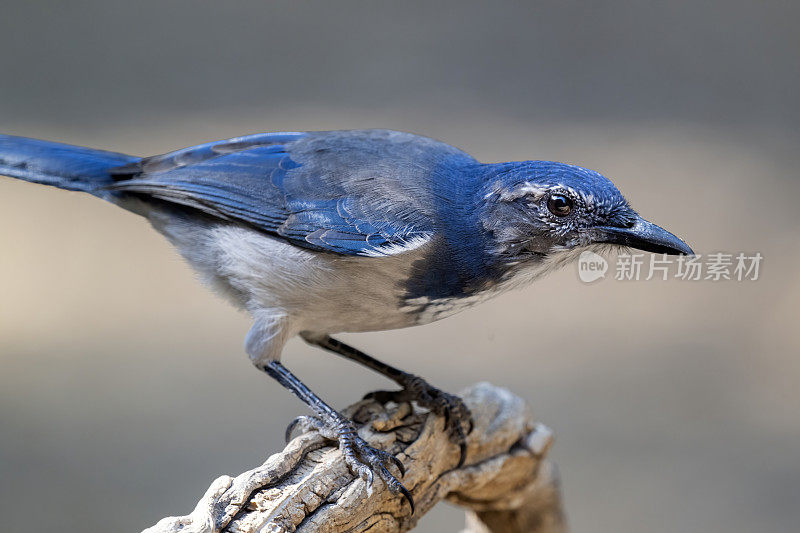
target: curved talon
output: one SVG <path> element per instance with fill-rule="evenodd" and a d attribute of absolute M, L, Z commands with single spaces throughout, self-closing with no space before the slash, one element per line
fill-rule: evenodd
<path fill-rule="evenodd" d="M 406 471 L 405 467 L 401 461 L 396 457 L 394 455 L 388 454 L 390 458 L 398 469 L 402 477 L 406 476 L 405 475 Z"/>
<path fill-rule="evenodd" d="M 285 442 L 288 443 L 291 441 L 292 434 L 294 430 L 300 422 L 300 417 L 296 417 L 287 427 L 285 431 Z"/>
<path fill-rule="evenodd" d="M 395 456 L 383 450 L 373 449 L 377 452 L 378 456 L 385 460 L 389 460 L 396 466 L 402 477 L 404 476 L 406 471 L 404 466 L 400 460 Z M 391 474 L 390 473 L 387 469 L 387 473 Z"/>
<path fill-rule="evenodd" d="M 410 492 L 398 481 L 392 475 L 392 482 L 387 484 L 389 487 L 390 491 L 394 494 L 400 493 L 408 502 L 410 506 L 411 511 L 411 515 L 413 515 L 415 511 L 415 504 L 412 496 Z M 386 475 L 391 476 L 391 475 L 384 467 L 383 469 Z"/>
<path fill-rule="evenodd" d="M 466 443 L 465 441 L 461 441 L 459 446 L 460 450 L 460 451 L 459 461 L 456 468 L 460 468 L 464 465 L 466 457 Z"/>
<path fill-rule="evenodd" d="M 285 442 L 287 443 L 291 441 L 292 434 L 294 430 L 300 422 L 300 417 L 296 417 L 290 422 L 285 431 Z"/>
<path fill-rule="evenodd" d="M 399 484 L 398 489 L 406 499 L 410 505 L 411 515 L 413 516 L 415 512 L 415 506 L 413 498 L 410 492 L 401 484 Z"/>

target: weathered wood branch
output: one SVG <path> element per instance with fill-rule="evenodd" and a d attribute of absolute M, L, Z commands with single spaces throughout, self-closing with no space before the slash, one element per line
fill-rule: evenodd
<path fill-rule="evenodd" d="M 403 532 L 412 529 L 420 518 L 438 502 L 444 499 L 467 509 L 467 523 L 463 533 L 558 533 L 566 531 L 562 510 L 556 468 L 543 458 L 553 440 L 549 428 L 536 423 L 522 400 L 504 389 L 481 382 L 460 393 L 472 413 L 475 426 L 469 437 L 465 464 L 458 469 L 459 449 L 446 437 L 443 418 L 408 403 L 383 405 L 371 400 L 360 401 L 344 411 L 359 425 L 359 434 L 371 444 L 395 454 L 406 467 L 406 474 L 401 480 L 414 496 L 417 511 L 411 516 L 408 502 L 390 491 L 377 476 L 371 490 L 350 472 L 338 448 L 313 431 L 296 436 L 282 452 L 272 455 L 260 466 L 235 477 L 223 476 L 215 480 L 189 516 L 164 518 L 144 533 L 281 532 Z"/>

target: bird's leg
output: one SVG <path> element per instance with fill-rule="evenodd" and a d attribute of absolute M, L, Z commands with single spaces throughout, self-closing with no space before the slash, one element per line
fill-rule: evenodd
<path fill-rule="evenodd" d="M 459 467 L 464 463 L 466 447 L 466 438 L 472 428 L 471 414 L 465 404 L 459 397 L 443 391 L 431 385 L 422 378 L 398 369 L 380 361 L 357 349 L 327 335 L 309 334 L 300 334 L 307 342 L 356 362 L 385 376 L 401 386 L 403 390 L 395 391 L 378 391 L 366 395 L 380 402 L 392 401 L 415 401 L 420 405 L 444 417 L 446 426 L 452 441 L 461 448 Z"/>
<path fill-rule="evenodd" d="M 261 367 L 264 371 L 297 396 L 315 413 L 315 418 L 308 417 L 303 420 L 310 423 L 326 438 L 337 441 L 347 463 L 353 473 L 365 480 L 369 489 L 372 484 L 375 471 L 393 493 L 403 495 L 409 502 L 413 515 L 414 503 L 411 494 L 387 468 L 390 463 L 396 465 L 402 477 L 405 472 L 404 466 L 395 456 L 370 446 L 358 435 L 352 422 L 324 402 L 277 360 L 271 360 Z"/>

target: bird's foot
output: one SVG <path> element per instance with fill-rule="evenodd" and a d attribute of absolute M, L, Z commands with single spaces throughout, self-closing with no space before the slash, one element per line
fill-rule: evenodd
<path fill-rule="evenodd" d="M 343 417 L 332 419 L 329 424 L 324 420 L 316 417 L 306 416 L 299 416 L 288 426 L 286 433 L 287 442 L 296 429 L 300 429 L 304 432 L 311 430 L 318 431 L 323 437 L 337 442 L 351 471 L 366 482 L 368 491 L 371 491 L 375 472 L 383 480 L 392 493 L 400 494 L 408 500 L 412 515 L 414 512 L 414 502 L 411 494 L 397 478 L 387 468 L 391 463 L 397 468 L 401 477 L 405 475 L 405 467 L 394 455 L 371 446 L 358 435 L 352 422 Z"/>
<path fill-rule="evenodd" d="M 461 452 L 458 467 L 463 465 L 466 454 L 466 440 L 473 427 L 471 413 L 461 398 L 455 395 L 443 391 L 431 385 L 421 378 L 405 372 L 398 381 L 404 388 L 396 391 L 375 391 L 366 395 L 364 399 L 373 399 L 381 403 L 385 403 L 389 401 L 401 402 L 406 401 L 414 401 L 438 415 L 444 417 L 445 427 L 452 442 L 459 446 Z"/>

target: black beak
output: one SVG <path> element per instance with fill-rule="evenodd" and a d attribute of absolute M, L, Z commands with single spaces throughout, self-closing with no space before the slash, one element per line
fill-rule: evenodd
<path fill-rule="evenodd" d="M 639 217 L 631 227 L 598 226 L 592 229 L 593 241 L 599 243 L 609 243 L 633 248 L 649 252 L 674 255 L 694 255 L 692 249 L 682 240 L 666 230 Z"/>

